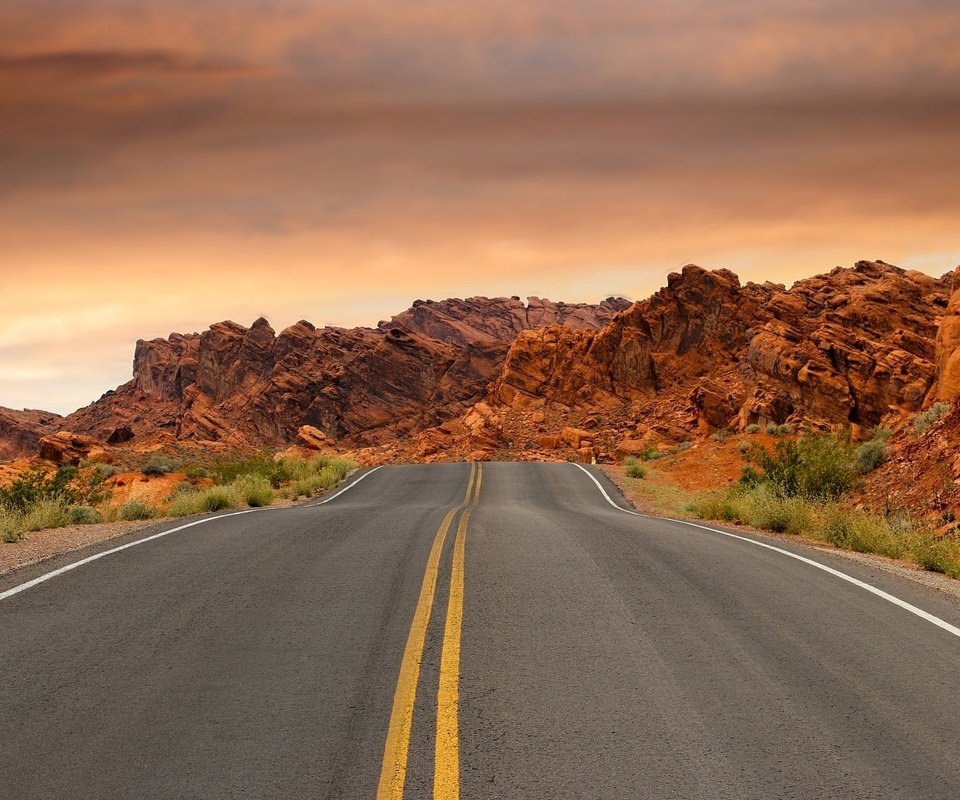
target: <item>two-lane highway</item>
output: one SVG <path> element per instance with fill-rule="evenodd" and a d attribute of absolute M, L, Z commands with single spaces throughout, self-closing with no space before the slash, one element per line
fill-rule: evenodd
<path fill-rule="evenodd" d="M 0 796 L 14 798 L 421 798 L 960 798 L 960 639 L 947 628 L 960 625 L 960 606 L 951 597 L 848 560 L 789 546 L 790 550 L 841 571 L 889 598 L 783 553 L 701 528 L 629 514 L 612 506 L 588 474 L 572 464 L 498 464 L 383 467 L 329 503 L 222 517 L 116 552 L 0 600 Z M 37 568 L 0 578 L 0 594 L 44 571 Z M 894 603 L 890 597 L 930 614 L 946 629 Z M 623 502 L 599 472 L 592 473 L 615 502 Z"/>

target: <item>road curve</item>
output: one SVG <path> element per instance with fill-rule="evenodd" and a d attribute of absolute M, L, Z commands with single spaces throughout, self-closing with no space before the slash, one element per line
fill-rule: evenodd
<path fill-rule="evenodd" d="M 575 465 L 493 463 L 384 467 L 329 503 L 222 517 L 116 552 L 0 600 L 0 720 L 0 796 L 20 798 L 619 798 L 960 798 L 960 638 L 872 592 L 785 554 L 700 528 L 624 513 L 607 502 L 594 482 Z M 958 627 L 960 604 L 945 594 L 856 562 L 783 545 Z M 56 567 L 81 560 L 85 553 L 2 576 L 0 594 Z M 616 504 L 624 502 L 600 472 L 592 472 Z M 128 537 L 135 542 L 177 524 Z"/>

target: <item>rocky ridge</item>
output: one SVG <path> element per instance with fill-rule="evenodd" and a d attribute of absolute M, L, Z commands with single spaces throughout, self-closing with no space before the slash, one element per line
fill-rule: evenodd
<path fill-rule="evenodd" d="M 417 301 L 412 308 L 373 329 L 318 328 L 303 320 L 277 334 L 263 317 L 248 328 L 230 321 L 217 323 L 205 332 L 137 342 L 132 380 L 62 420 L 62 429 L 95 436 L 115 445 L 146 438 L 174 441 L 212 441 L 243 447 L 284 445 L 296 440 L 299 428 L 308 424 L 347 446 L 369 445 L 397 439 L 452 418 L 484 396 L 517 333 L 532 325 L 555 324 L 571 329 L 599 328 L 630 304 L 614 297 L 596 305 L 555 303 L 532 297 L 526 305 L 517 298 Z"/>

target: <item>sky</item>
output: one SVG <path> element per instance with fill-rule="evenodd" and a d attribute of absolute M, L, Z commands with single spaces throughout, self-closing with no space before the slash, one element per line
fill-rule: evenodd
<path fill-rule="evenodd" d="M 304 317 L 318 325 L 374 325 L 420 298 L 531 295 L 592 303 L 612 294 L 640 300 L 666 284 L 666 275 L 687 263 L 731 268 L 744 280 L 784 282 L 875 258 L 938 276 L 960 264 L 960 6 L 953 0 L 524 0 L 382 2 L 374 0 L 3 0 L 0 14 L 0 405 L 70 412 L 130 378 L 135 340 L 200 330 L 224 318 L 247 324 L 264 314 L 278 330 Z"/>

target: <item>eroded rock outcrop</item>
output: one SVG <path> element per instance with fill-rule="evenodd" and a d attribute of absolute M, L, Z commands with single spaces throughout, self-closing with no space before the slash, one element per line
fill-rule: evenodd
<path fill-rule="evenodd" d="M 680 421 L 680 427 L 697 427 L 702 434 L 718 428 L 793 421 L 817 428 L 845 424 L 873 427 L 888 413 L 911 413 L 920 408 L 936 377 L 935 339 L 939 320 L 948 303 L 945 282 L 880 262 L 862 262 L 796 283 L 790 290 L 772 283 L 741 285 L 736 275 L 726 270 L 707 271 L 691 264 L 668 278 L 668 287 L 633 306 L 599 331 L 568 331 L 556 327 L 520 332 L 490 393 L 495 402 L 515 409 L 548 403 L 572 409 L 605 413 L 628 404 L 653 423 L 662 415 L 689 414 L 690 424 Z M 687 396 L 683 409 L 663 398 L 678 392 Z M 953 340 L 943 333 L 945 353 Z M 952 385 L 949 368 L 944 386 Z"/>
<path fill-rule="evenodd" d="M 217 323 L 202 333 L 137 342 L 133 380 L 68 417 L 66 427 L 105 439 L 159 436 L 182 440 L 211 440 L 241 446 L 277 445 L 293 442 L 304 424 L 350 446 L 382 442 L 425 430 L 459 414 L 484 397 L 489 383 L 496 377 L 516 332 L 534 324 L 558 324 L 572 329 L 599 328 L 630 304 L 611 298 L 598 305 L 568 305 L 531 298 L 527 305 L 514 298 L 416 302 L 414 307 L 373 329 L 318 328 L 303 320 L 277 334 L 265 319 L 257 319 L 249 329 L 234 322 Z"/>
<path fill-rule="evenodd" d="M 16 410 L 0 407 L 0 461 L 8 460 L 35 453 L 42 437 L 58 430 L 62 422 L 62 416 L 50 412 L 35 410 Z"/>
<path fill-rule="evenodd" d="M 952 292 L 947 308 L 944 313 L 936 336 L 936 382 L 930 394 L 930 401 L 954 402 L 960 395 L 960 266 L 949 276 Z"/>

